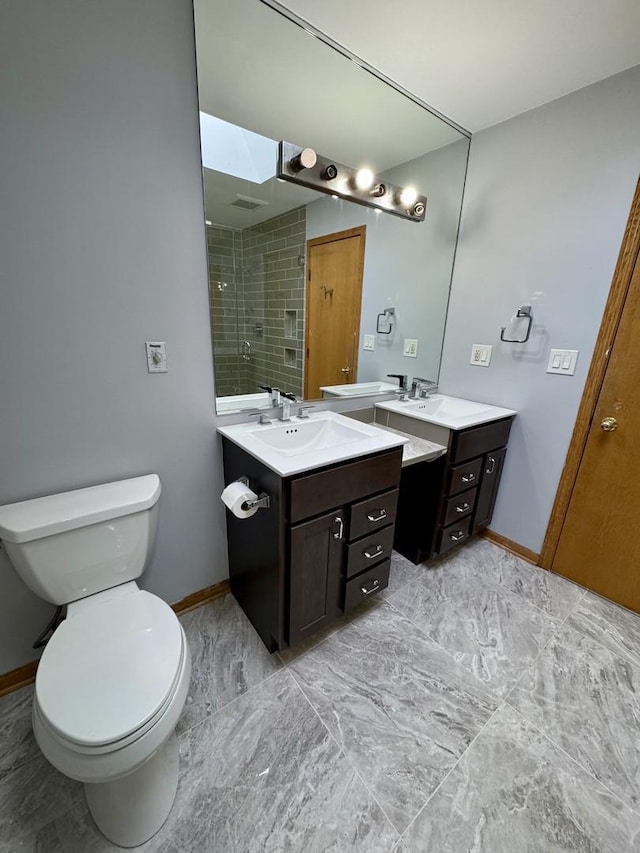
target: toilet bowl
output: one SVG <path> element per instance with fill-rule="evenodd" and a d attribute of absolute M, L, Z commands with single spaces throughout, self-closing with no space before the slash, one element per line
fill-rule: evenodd
<path fill-rule="evenodd" d="M 98 828 L 111 842 L 124 847 L 135 847 L 152 837 L 166 820 L 174 800 L 178 781 L 178 755 L 175 727 L 186 701 L 191 671 L 191 656 L 184 632 L 173 610 L 160 598 L 140 589 L 134 579 L 144 571 L 153 541 L 160 484 L 155 474 L 150 476 L 0 507 L 0 537 L 12 562 L 27 584 L 50 602 L 67 605 L 67 615 L 46 646 L 37 670 L 33 707 L 33 732 L 45 757 L 62 773 L 84 783 L 87 803 Z"/>

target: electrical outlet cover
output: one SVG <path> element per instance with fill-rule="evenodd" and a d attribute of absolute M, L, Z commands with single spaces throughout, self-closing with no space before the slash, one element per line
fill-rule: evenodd
<path fill-rule="evenodd" d="M 491 361 L 492 349 L 492 345 L 473 344 L 471 353 L 470 364 L 476 366 L 488 367 Z"/>

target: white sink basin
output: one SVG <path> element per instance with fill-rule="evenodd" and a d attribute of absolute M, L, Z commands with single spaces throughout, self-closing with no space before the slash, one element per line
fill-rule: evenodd
<path fill-rule="evenodd" d="M 217 428 L 219 432 L 282 476 L 286 476 L 352 458 L 403 445 L 408 439 L 385 431 L 369 424 L 365 424 L 331 411 L 315 413 L 304 419 L 294 417 L 288 422 L 273 422 L 268 425 L 257 425 L 253 422 Z"/>
<path fill-rule="evenodd" d="M 341 385 L 325 386 L 319 387 L 324 396 L 351 397 L 364 396 L 375 394 L 392 392 L 398 388 L 398 385 L 384 381 L 370 381 L 372 382 L 354 383 Z"/>
<path fill-rule="evenodd" d="M 440 394 L 436 394 L 425 399 L 376 403 L 376 407 L 445 427 L 456 430 L 507 417 L 516 415 L 516 411 L 488 404 Z"/>

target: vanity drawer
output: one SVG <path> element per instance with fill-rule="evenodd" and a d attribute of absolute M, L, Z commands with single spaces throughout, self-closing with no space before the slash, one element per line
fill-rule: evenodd
<path fill-rule="evenodd" d="M 350 511 L 349 542 L 394 523 L 396 517 L 399 489 L 392 490 L 371 498 L 352 504 Z"/>
<path fill-rule="evenodd" d="M 466 491 L 454 497 L 444 501 L 442 523 L 445 526 L 453 524 L 460 519 L 465 517 L 473 511 L 477 497 L 477 487 Z"/>
<path fill-rule="evenodd" d="M 375 565 L 382 560 L 390 558 L 393 545 L 394 529 L 391 525 L 383 529 L 347 546 L 347 563 L 346 576 L 350 578 L 357 573 Z"/>
<path fill-rule="evenodd" d="M 455 463 L 480 455 L 507 444 L 513 418 L 508 418 L 465 430 L 454 432 L 450 452 L 450 462 Z"/>
<path fill-rule="evenodd" d="M 378 455 L 293 479 L 290 484 L 290 522 L 294 523 L 355 501 L 366 495 L 397 487 L 400 482 L 402 447 Z M 363 530 L 359 535 L 364 535 L 369 530 Z"/>
<path fill-rule="evenodd" d="M 390 558 L 346 582 L 345 587 L 345 593 L 344 610 L 346 612 L 352 609 L 362 602 L 372 598 L 388 585 L 390 569 Z"/>
<path fill-rule="evenodd" d="M 457 522 L 441 529 L 437 537 L 435 553 L 442 555 L 452 548 L 469 538 L 471 534 L 471 523 L 472 519 L 470 515 Z"/>
<path fill-rule="evenodd" d="M 455 495 L 476 486 L 479 483 L 483 459 L 481 457 L 464 464 L 452 467 L 449 472 L 445 489 L 445 495 Z"/>

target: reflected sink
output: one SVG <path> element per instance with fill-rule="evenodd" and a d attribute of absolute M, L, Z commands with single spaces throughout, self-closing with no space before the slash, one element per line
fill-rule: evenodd
<path fill-rule="evenodd" d="M 253 422 L 217 428 L 219 432 L 282 476 L 293 474 L 379 451 L 401 446 L 407 442 L 406 438 L 344 416 L 332 411 L 313 413 L 307 418 L 292 417 L 288 422 L 275 421 L 267 425 L 257 425 Z"/>
<path fill-rule="evenodd" d="M 439 394 L 435 394 L 425 399 L 377 403 L 375 407 L 452 429 L 461 429 L 515 415 L 516 411 L 480 402 Z"/>

